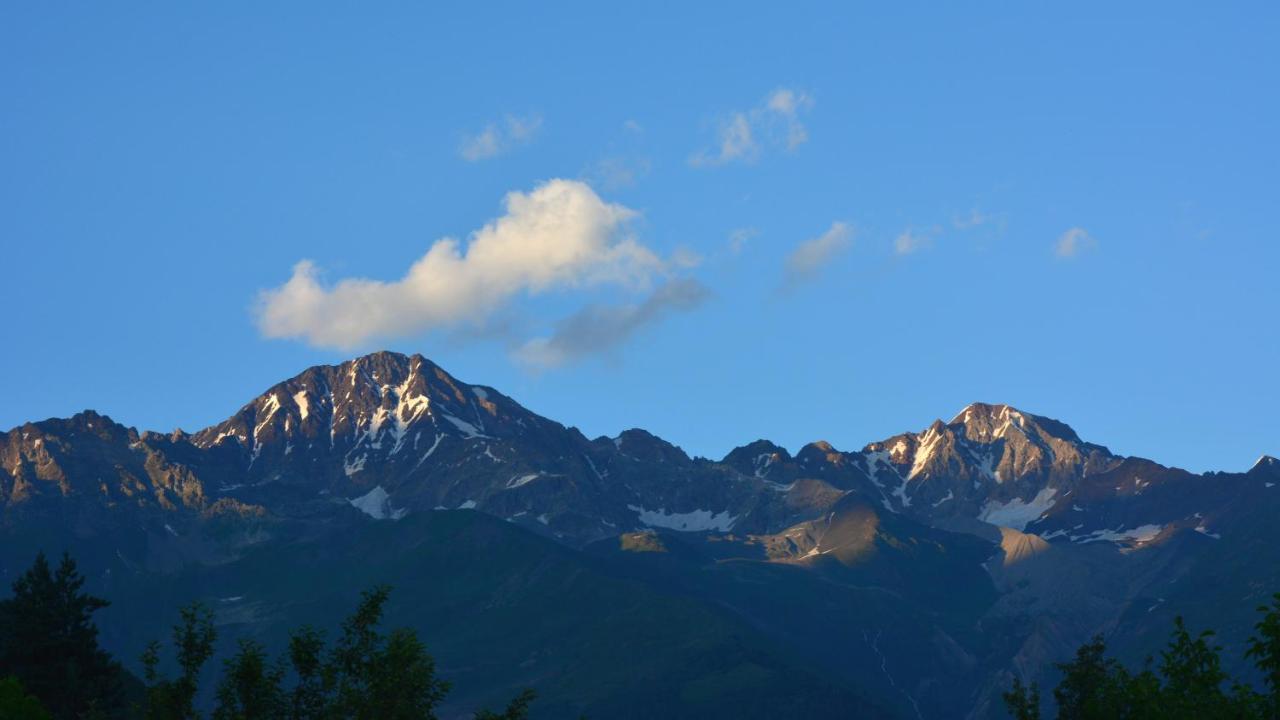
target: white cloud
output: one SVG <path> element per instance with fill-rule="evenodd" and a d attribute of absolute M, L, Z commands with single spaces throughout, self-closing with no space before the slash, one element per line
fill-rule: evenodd
<path fill-rule="evenodd" d="M 894 253 L 901 256 L 912 254 L 926 247 L 932 242 L 928 235 L 910 229 L 906 229 L 894 239 Z"/>
<path fill-rule="evenodd" d="M 1098 242 L 1086 231 L 1079 227 L 1072 227 L 1057 238 L 1054 248 L 1055 255 L 1061 259 L 1071 259 L 1083 252 L 1096 248 Z"/>
<path fill-rule="evenodd" d="M 389 282 L 359 278 L 344 279 L 325 287 L 313 262 L 299 261 L 287 283 L 260 294 L 257 322 L 263 335 L 270 338 L 301 338 L 318 347 L 355 348 L 373 339 L 401 336 L 468 323 L 482 323 L 520 293 L 536 294 L 550 290 L 606 283 L 641 289 L 667 270 L 667 265 L 627 232 L 628 222 L 638 214 L 626 207 L 605 202 L 585 183 L 555 178 L 526 193 L 512 192 L 505 197 L 505 214 L 472 233 L 465 244 L 453 238 L 438 239 L 401 279 Z"/>
<path fill-rule="evenodd" d="M 532 339 L 515 351 L 515 360 L 533 369 L 547 369 L 562 366 L 588 355 L 606 352 L 622 344 L 640 330 L 675 312 L 689 311 L 701 305 L 709 295 L 709 291 L 699 282 L 689 277 L 670 281 L 655 289 L 653 293 L 641 303 L 618 306 L 589 305 L 561 322 L 549 337 Z"/>
<path fill-rule="evenodd" d="M 541 126 L 541 116 L 531 115 L 523 117 L 507 115 L 501 123 L 490 123 L 477 134 L 464 136 L 459 148 L 459 154 L 467 161 L 474 162 L 495 157 L 512 149 L 530 142 Z"/>
<path fill-rule="evenodd" d="M 833 223 L 829 229 L 820 236 L 802 242 L 787 258 L 785 272 L 784 287 L 791 288 L 814 276 L 837 256 L 849 247 L 854 230 L 846 223 L 837 221 Z"/>
<path fill-rule="evenodd" d="M 807 130 L 799 118 L 813 106 L 812 98 L 804 92 L 786 88 L 779 88 L 768 95 L 763 102 L 750 110 L 733 112 L 719 124 L 715 148 L 701 150 L 690 157 L 689 163 L 695 167 L 717 166 L 733 162 L 753 162 L 766 146 L 783 145 L 791 151 L 808 140 Z"/>

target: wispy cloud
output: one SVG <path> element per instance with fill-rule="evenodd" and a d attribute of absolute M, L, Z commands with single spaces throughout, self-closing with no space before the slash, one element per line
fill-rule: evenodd
<path fill-rule="evenodd" d="M 515 351 L 515 360 L 528 367 L 541 370 L 566 365 L 589 355 L 606 353 L 620 346 L 642 329 L 674 313 L 692 310 L 701 305 L 710 295 L 706 287 L 693 278 L 682 278 L 670 281 L 658 287 L 643 302 L 617 306 L 591 304 L 560 322 L 550 336 L 529 341 Z"/>
<path fill-rule="evenodd" d="M 807 94 L 784 88 L 780 88 L 770 95 L 767 102 L 767 109 L 783 120 L 786 126 L 786 142 L 788 149 L 794 149 L 808 140 L 807 129 L 800 123 L 799 118 L 800 113 L 809 109 L 813 105 L 812 100 Z"/>
<path fill-rule="evenodd" d="M 787 258 L 784 275 L 783 288 L 789 290 L 814 277 L 835 258 L 842 253 L 851 245 L 853 230 L 847 223 L 836 221 L 823 234 L 800 243 Z"/>
<path fill-rule="evenodd" d="M 909 228 L 905 230 L 895 237 L 893 244 L 894 253 L 899 256 L 903 256 L 913 254 L 927 247 L 932 244 L 932 239 L 929 234 Z"/>
<path fill-rule="evenodd" d="M 655 277 L 668 275 L 671 266 L 629 234 L 628 224 L 638 213 L 624 206 L 605 202 L 585 183 L 557 178 L 527 192 L 510 192 L 505 199 L 505 214 L 472 233 L 465 244 L 453 238 L 438 239 L 401 279 L 392 282 L 350 277 L 326 287 L 315 264 L 305 259 L 294 266 L 292 277 L 281 286 L 261 293 L 256 322 L 264 336 L 271 338 L 299 338 L 319 347 L 355 348 L 371 340 L 403 336 L 470 323 L 479 324 L 506 307 L 518 295 L 604 284 L 643 290 Z"/>
<path fill-rule="evenodd" d="M 720 165 L 739 160 L 752 161 L 758 156 L 759 150 L 750 121 L 744 113 L 739 112 L 731 115 L 727 120 L 723 121 L 718 131 L 718 141 L 716 149 L 700 151 L 690 159 L 691 166 L 702 167 Z"/>
<path fill-rule="evenodd" d="M 996 217 L 975 208 L 966 213 L 954 216 L 952 220 L 953 227 L 960 230 L 967 230 L 983 226 L 992 222 Z"/>
<path fill-rule="evenodd" d="M 1059 236 L 1054 246 L 1055 256 L 1060 259 L 1072 259 L 1085 252 L 1091 251 L 1097 247 L 1097 241 L 1086 231 L 1079 227 L 1072 227 Z"/>
<path fill-rule="evenodd" d="M 493 158 L 531 141 L 541 127 L 542 119 L 537 114 L 525 116 L 508 115 L 500 123 L 490 123 L 477 133 L 464 136 L 459 148 L 459 153 L 463 159 L 472 162 Z"/>
<path fill-rule="evenodd" d="M 758 235 L 759 231 L 756 228 L 748 227 L 734 229 L 729 235 L 729 251 L 732 255 L 736 255 L 740 254 L 750 240 Z"/>
<path fill-rule="evenodd" d="M 793 150 L 808 140 L 807 130 L 800 119 L 813 105 L 813 100 L 807 93 L 789 88 L 779 88 L 771 93 L 759 104 L 749 110 L 732 112 L 722 119 L 718 127 L 714 146 L 700 150 L 690 157 L 689 162 L 693 167 L 711 167 L 736 162 L 751 162 L 757 159 L 764 148 L 778 146 Z"/>
<path fill-rule="evenodd" d="M 646 157 L 609 156 L 601 159 L 591 166 L 584 172 L 584 176 L 592 181 L 594 185 L 604 190 L 616 190 L 633 186 L 639 180 L 646 176 L 651 168 L 651 161 Z"/>

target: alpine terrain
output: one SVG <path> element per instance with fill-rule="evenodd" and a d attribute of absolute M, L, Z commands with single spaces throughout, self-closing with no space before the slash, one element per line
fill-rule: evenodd
<path fill-rule="evenodd" d="M 716 460 L 689 456 L 674 444 L 639 429 L 597 439 L 533 413 L 495 388 L 463 382 L 422 356 L 380 352 L 337 365 L 311 368 L 266 390 L 221 423 L 194 433 L 137 431 L 94 411 L 22 425 L 0 435 L 0 578 L 8 584 L 40 550 L 73 553 L 90 579 L 90 590 L 114 601 L 99 617 L 105 647 L 125 659 L 137 658 L 149 640 L 166 636 L 180 606 L 196 598 L 214 607 L 222 638 L 255 637 L 278 651 L 290 628 L 306 622 L 333 628 L 362 590 L 380 582 L 394 586 L 387 619 L 415 627 L 455 687 L 447 707 L 458 716 L 529 685 L 539 691 L 534 716 L 613 718 L 1003 717 L 1000 695 L 1016 677 L 1052 686 L 1048 669 L 1098 632 L 1123 659 L 1138 662 L 1163 644 L 1174 615 L 1218 630 L 1225 661 L 1241 662 L 1256 607 L 1280 587 L 1280 460 L 1265 456 L 1246 472 L 1191 473 L 1088 443 L 1065 423 L 1004 405 L 974 403 L 947 420 L 845 450 L 817 440 L 793 453 L 766 440 L 755 440 Z"/>

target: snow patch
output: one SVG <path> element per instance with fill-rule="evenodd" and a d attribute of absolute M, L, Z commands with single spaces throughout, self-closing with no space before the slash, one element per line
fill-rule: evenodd
<path fill-rule="evenodd" d="M 306 391 L 305 390 L 297 392 L 292 396 L 296 406 L 298 408 L 300 419 L 304 420 L 308 417 L 309 411 L 309 403 Z"/>
<path fill-rule="evenodd" d="M 603 480 L 608 475 L 608 471 L 600 471 L 590 457 L 586 455 L 582 456 L 598 479 Z"/>
<path fill-rule="evenodd" d="M 696 510 L 682 513 L 678 512 L 668 513 L 664 509 L 648 510 L 640 506 L 628 505 L 630 509 L 638 514 L 640 522 L 650 527 L 659 527 L 682 531 L 713 531 L 728 532 L 738 517 L 730 515 L 728 509 L 718 513 L 707 510 Z"/>
<path fill-rule="evenodd" d="M 1007 527 L 1021 531 L 1029 524 L 1037 519 L 1053 506 L 1057 490 L 1052 488 L 1044 488 L 1029 502 L 1017 497 L 1007 503 L 988 501 L 983 507 L 977 519 L 999 526 Z"/>
<path fill-rule="evenodd" d="M 1200 523 L 1195 527 L 1195 531 L 1216 540 L 1221 538 L 1221 534 L 1210 532 L 1206 525 L 1204 523 Z"/>
<path fill-rule="evenodd" d="M 386 519 L 397 520 L 407 515 L 407 510 L 393 508 L 390 501 L 390 496 L 379 484 L 363 496 L 348 500 L 349 504 L 375 519 Z"/>
<path fill-rule="evenodd" d="M 262 411 L 265 415 L 253 430 L 253 436 L 255 439 L 255 445 L 258 433 L 264 428 L 274 415 L 280 409 L 280 402 L 274 393 L 266 397 Z"/>
<path fill-rule="evenodd" d="M 445 436 L 442 434 L 437 434 L 432 445 L 418 461 L 413 468 L 415 470 L 433 454 L 439 445 L 441 441 Z"/>
<path fill-rule="evenodd" d="M 344 460 L 344 471 L 346 476 L 350 477 L 363 470 L 367 459 L 367 455 L 362 455 L 354 461 Z"/>
<path fill-rule="evenodd" d="M 981 454 L 981 458 L 976 458 L 978 461 L 978 471 L 987 479 L 1000 482 L 995 469 L 995 457 L 989 450 Z"/>
<path fill-rule="evenodd" d="M 1129 543 L 1140 545 L 1151 541 L 1163 531 L 1164 526 L 1156 524 L 1148 524 L 1126 530 L 1122 526 L 1114 530 L 1105 529 L 1095 531 L 1086 535 L 1072 536 L 1071 541 L 1080 544 L 1085 544 L 1094 542 L 1105 541 L 1116 543 Z"/>
<path fill-rule="evenodd" d="M 755 468 L 754 473 L 755 477 L 762 478 L 766 476 L 774 461 L 774 453 L 762 453 L 755 458 L 753 464 Z"/>
<path fill-rule="evenodd" d="M 473 425 L 466 421 L 449 414 L 444 414 L 443 417 L 455 426 L 459 431 L 463 433 L 466 439 L 483 438 L 489 438 L 483 434 Z"/>
<path fill-rule="evenodd" d="M 506 489 L 512 489 L 521 487 L 547 474 L 542 471 L 513 477 L 506 483 Z"/>
<path fill-rule="evenodd" d="M 934 450 L 942 439 L 942 435 L 935 431 L 931 426 L 926 432 L 916 453 L 912 468 L 907 477 L 909 479 L 914 478 L 924 470 L 928 463 L 932 458 Z"/>
<path fill-rule="evenodd" d="M 884 484 L 879 479 L 879 465 L 882 463 L 896 475 L 900 476 L 898 472 L 889 462 L 891 452 L 880 450 L 882 451 L 868 451 L 863 453 L 866 466 L 866 473 L 868 478 L 877 488 L 881 496 L 882 503 L 886 509 L 892 512 L 897 512 L 885 494 Z M 906 446 L 900 440 L 893 451 L 905 450 Z M 909 506 L 909 499 L 902 496 L 906 501 Z"/>

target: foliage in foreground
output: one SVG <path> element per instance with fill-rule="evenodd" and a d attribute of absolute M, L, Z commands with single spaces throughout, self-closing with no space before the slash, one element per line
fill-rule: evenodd
<path fill-rule="evenodd" d="M 131 702 L 129 690 L 140 683 L 99 647 L 92 615 L 109 603 L 81 591 L 85 581 L 68 555 L 54 572 L 42 552 L 13 586 L 14 597 L 0 602 L 0 720 L 199 720 L 202 716 L 197 706 L 200 673 L 213 655 L 217 636 L 211 610 L 197 602 L 182 609 L 171 639 L 178 673 L 170 679 L 159 672 L 162 644 L 153 641 L 142 655 L 145 685 Z M 286 658 L 274 660 L 257 641 L 241 639 L 236 654 L 225 661 L 211 720 L 432 720 L 450 685 L 436 676 L 434 660 L 412 629 L 401 628 L 385 633 L 379 629 L 390 588 L 381 586 L 365 592 L 355 612 L 342 625 L 338 640 L 330 646 L 322 632 L 309 626 L 292 632 Z M 475 713 L 476 720 L 525 720 L 535 693 L 525 689 L 500 714 L 485 709 Z"/>
<path fill-rule="evenodd" d="M 217 688 L 213 720 L 435 720 L 435 710 L 449 691 L 449 683 L 436 677 L 434 661 L 413 630 L 403 627 L 384 634 L 378 628 L 391 589 L 383 585 L 365 592 L 354 614 L 343 623 L 340 636 L 330 648 L 321 632 L 311 627 L 302 627 L 291 634 L 287 659 L 272 661 L 264 647 L 256 641 L 241 639 L 236 655 L 224 661 L 223 676 Z M 148 689 L 144 720 L 190 720 L 200 717 L 195 707 L 200 669 L 212 655 L 216 636 L 211 611 L 198 603 L 184 608 L 172 637 L 180 673 L 175 679 L 164 679 L 157 672 L 160 643 L 152 643 L 143 658 Z M 535 693 L 527 689 L 501 715 L 482 710 L 475 716 L 484 720 L 524 720 Z"/>
<path fill-rule="evenodd" d="M 15 682 L 4 691 L 6 699 L 20 691 L 36 697 L 54 718 L 89 718 L 109 720 L 128 717 L 129 709 L 126 686 L 130 678 L 120 665 L 98 646 L 98 631 L 91 616 L 110 603 L 81 591 L 85 580 L 71 558 L 65 554 L 55 571 L 44 554 L 39 553 L 32 566 L 13 582 L 13 596 L 0 602 L 0 678 L 11 676 Z"/>
<path fill-rule="evenodd" d="M 50 720 L 51 716 L 35 697 L 28 695 L 17 678 L 11 676 L 0 680 L 0 717 L 4 720 Z"/>
<path fill-rule="evenodd" d="M 1247 720 L 1280 718 L 1280 593 L 1275 594 L 1271 605 L 1257 608 L 1264 616 L 1256 625 L 1246 655 L 1264 675 L 1264 692 L 1232 679 L 1221 669 L 1220 648 L 1212 644 L 1214 632 L 1207 630 L 1193 636 L 1181 617 L 1175 618 L 1175 626 L 1167 648 L 1161 652 L 1158 669 L 1149 657 L 1141 671 L 1134 673 L 1113 658 L 1107 658 L 1105 642 L 1100 635 L 1079 648 L 1073 661 L 1054 666 L 1064 675 L 1053 693 L 1059 720 L 1200 720 L 1229 719 Z M 1037 684 L 1027 686 L 1016 678 L 1010 691 L 1002 694 L 1008 711 L 1017 720 L 1041 720 L 1041 695 Z"/>

